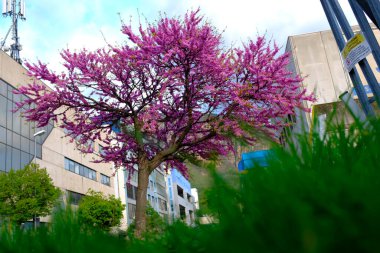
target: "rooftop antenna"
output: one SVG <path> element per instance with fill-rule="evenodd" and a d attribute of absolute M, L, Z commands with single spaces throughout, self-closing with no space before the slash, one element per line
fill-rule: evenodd
<path fill-rule="evenodd" d="M 12 18 L 12 24 L 3 40 L 1 42 L 1 50 L 10 51 L 11 57 L 16 61 L 21 64 L 22 62 L 20 58 L 20 51 L 23 49 L 19 41 L 18 30 L 18 19 L 25 20 L 25 0 L 3 0 L 2 13 L 4 17 L 8 17 L 8 16 Z M 13 44 L 10 45 L 10 48 L 4 48 L 5 43 L 7 38 L 12 30 L 12 36 Z"/>

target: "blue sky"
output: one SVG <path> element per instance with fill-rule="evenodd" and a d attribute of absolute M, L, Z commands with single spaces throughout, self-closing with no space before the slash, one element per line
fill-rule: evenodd
<path fill-rule="evenodd" d="M 329 29 L 328 25 L 319 0 L 188 0 L 60 0 L 26 0 L 26 21 L 19 23 L 20 38 L 23 49 L 20 54 L 22 58 L 33 62 L 38 59 L 50 64 L 51 68 L 59 69 L 59 51 L 64 48 L 79 49 L 84 47 L 94 49 L 105 46 L 102 32 L 109 43 L 122 43 L 124 38 L 120 31 L 120 20 L 118 14 L 128 23 L 132 16 L 132 24 L 138 26 L 138 12 L 143 19 L 153 22 L 159 17 L 159 12 L 165 13 L 169 16 L 185 14 L 186 10 L 200 8 L 202 13 L 221 31 L 225 29 L 224 38 L 226 44 L 237 44 L 250 38 L 255 38 L 257 34 L 264 34 L 275 39 L 279 44 L 285 46 L 287 36 Z M 0 38 L 4 37 L 11 23 L 10 17 L 0 19 Z M 348 9 L 346 1 L 340 1 L 344 9 Z M 7 44 L 11 42 L 8 37 Z"/>

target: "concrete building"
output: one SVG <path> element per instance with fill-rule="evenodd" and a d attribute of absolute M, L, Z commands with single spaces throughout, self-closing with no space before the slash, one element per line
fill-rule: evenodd
<path fill-rule="evenodd" d="M 312 111 L 307 113 L 296 109 L 296 116 L 286 119 L 294 124 L 288 130 L 294 133 L 299 133 L 305 130 L 310 131 L 313 116 L 324 118 L 323 115 L 327 115 L 333 111 L 334 107 L 338 110 L 337 117 L 343 120 L 350 125 L 351 118 L 347 111 L 343 110 L 344 106 L 338 97 L 346 91 L 350 91 L 353 87 L 350 79 L 343 65 L 338 47 L 331 30 L 323 31 L 291 36 L 287 39 L 286 52 L 290 54 L 290 58 L 289 69 L 295 74 L 297 74 L 304 78 L 302 85 L 309 93 L 314 92 L 316 98 L 316 102 L 308 102 L 304 105 Z M 380 76 L 372 54 L 367 59 L 375 73 L 377 79 L 379 80 Z M 359 68 L 357 68 L 367 91 L 371 97 L 371 92 L 363 75 Z M 380 33 L 378 29 L 373 28 L 376 38 L 380 40 Z M 353 29 L 355 33 L 359 32 L 359 27 L 355 26 Z M 282 137 L 287 134 L 283 131 Z"/>
<path fill-rule="evenodd" d="M 170 214 L 172 220 L 177 219 L 181 219 L 190 225 L 194 222 L 195 216 L 195 207 L 194 198 L 191 193 L 192 192 L 190 183 L 180 172 L 175 169 L 172 169 L 168 178 L 168 185 L 170 205 Z"/>
<path fill-rule="evenodd" d="M 71 142 L 69 137 L 65 137 L 65 134 L 61 128 L 54 127 L 53 123 L 44 128 L 46 133 L 36 138 L 36 162 L 42 167 L 46 168 L 55 185 L 61 189 L 65 194 L 69 196 L 73 204 L 77 204 L 81 197 L 87 193 L 89 189 L 102 192 L 106 194 L 114 194 L 114 187 L 112 178 L 112 164 L 93 163 L 92 160 L 100 152 L 102 147 L 100 143 L 90 143 L 87 145 L 93 145 L 95 152 L 93 155 L 88 154 L 84 155 L 77 150 L 75 143 Z M 32 161 L 35 152 L 34 147 L 34 134 L 42 129 L 36 128 L 33 122 L 27 122 L 24 118 L 20 117 L 20 112 L 12 112 L 11 110 L 15 107 L 15 103 L 26 97 L 12 93 L 14 89 L 32 82 L 31 78 L 26 75 L 26 69 L 19 64 L 2 51 L 0 51 L 0 171 L 7 172 L 12 168 L 17 170 L 23 167 Z"/>

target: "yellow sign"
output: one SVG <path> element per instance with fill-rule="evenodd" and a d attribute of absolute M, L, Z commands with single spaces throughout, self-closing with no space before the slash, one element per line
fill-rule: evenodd
<path fill-rule="evenodd" d="M 367 56 L 371 53 L 371 49 L 368 43 L 362 33 L 358 33 L 347 42 L 345 47 L 344 48 L 341 52 L 345 67 L 346 67 L 347 71 L 351 71 L 351 70 L 354 66 L 356 64 Z"/>

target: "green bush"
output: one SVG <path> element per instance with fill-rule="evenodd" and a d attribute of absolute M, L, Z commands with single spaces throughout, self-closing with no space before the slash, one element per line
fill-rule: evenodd
<path fill-rule="evenodd" d="M 78 215 L 81 222 L 91 227 L 93 226 L 102 230 L 109 231 L 112 227 L 119 226 L 123 216 L 122 212 L 125 207 L 120 200 L 111 195 L 107 197 L 100 192 L 96 192 L 91 190 L 82 198 L 79 204 L 78 211 Z"/>

